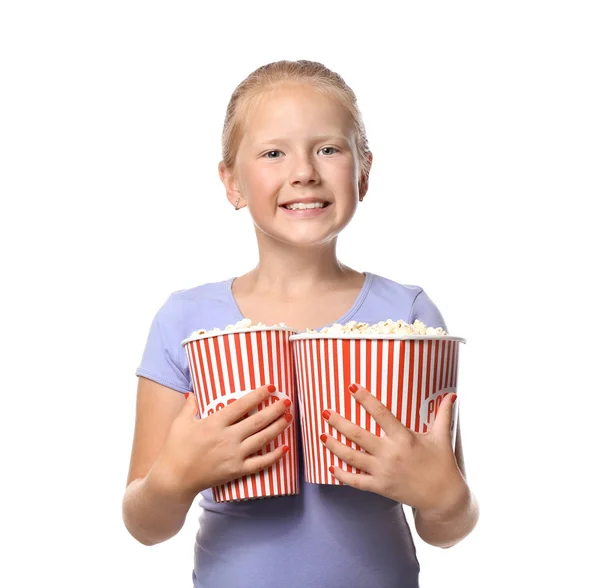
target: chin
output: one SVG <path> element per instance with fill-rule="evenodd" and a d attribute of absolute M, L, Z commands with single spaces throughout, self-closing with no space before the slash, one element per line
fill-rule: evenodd
<path fill-rule="evenodd" d="M 291 234 L 272 236 L 279 242 L 300 247 L 316 247 L 324 245 L 336 239 L 339 233 L 329 233 L 326 235 L 289 235 Z"/>
<path fill-rule="evenodd" d="M 319 246 L 327 243 L 335 239 L 341 230 L 332 230 L 322 231 L 311 229 L 313 230 L 290 231 L 282 232 L 271 227 L 266 227 L 255 223 L 257 236 L 259 243 L 269 240 L 273 240 L 283 244 L 304 247 Z"/>
<path fill-rule="evenodd" d="M 260 219 L 253 219 L 259 241 L 262 236 L 285 244 L 301 246 L 318 246 L 326 244 L 335 239 L 339 234 L 351 221 L 356 211 L 355 207 L 353 210 L 346 211 L 346 218 L 342 219 L 331 218 L 328 222 L 320 223 L 316 220 L 295 220 L 291 222 L 284 218 L 280 223 L 279 219 L 267 218 L 264 222 Z"/>

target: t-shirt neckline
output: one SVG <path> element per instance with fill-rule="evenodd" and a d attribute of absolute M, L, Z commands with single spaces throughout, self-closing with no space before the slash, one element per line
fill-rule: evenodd
<path fill-rule="evenodd" d="M 316 330 L 320 330 L 325 327 L 329 327 L 335 323 L 344 324 L 352 319 L 362 306 L 369 292 L 374 279 L 374 274 L 367 272 L 363 272 L 365 279 L 362 287 L 353 305 L 343 316 L 329 324 L 315 329 Z M 242 313 L 232 292 L 232 285 L 236 277 L 232 277 L 226 281 L 226 286 L 229 302 L 240 320 L 245 318 Z"/>

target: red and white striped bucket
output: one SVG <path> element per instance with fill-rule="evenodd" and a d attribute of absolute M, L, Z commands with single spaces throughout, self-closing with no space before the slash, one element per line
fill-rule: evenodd
<path fill-rule="evenodd" d="M 200 418 L 205 418 L 253 390 L 267 384 L 273 384 L 277 391 L 267 400 L 248 414 L 253 414 L 278 400 L 288 398 L 292 401 L 291 412 L 294 417 L 296 400 L 291 349 L 289 339 L 294 330 L 283 328 L 258 328 L 223 332 L 216 335 L 197 335 L 184 340 L 182 344 L 186 351 L 191 372 L 193 387 L 199 407 Z M 285 431 L 258 453 L 268 453 L 284 443 L 290 450 L 275 464 L 256 474 L 244 476 L 225 484 L 212 488 L 214 502 L 222 502 L 298 494 L 298 461 L 296 437 L 296 418 Z"/>
<path fill-rule="evenodd" d="M 357 383 L 369 390 L 378 399 L 407 427 L 416 432 L 426 432 L 434 417 L 444 396 L 457 390 L 458 355 L 459 343 L 465 343 L 464 339 L 447 336 L 352 335 L 305 334 L 290 337 L 294 354 L 305 466 L 305 481 L 312 483 L 341 485 L 328 470 L 332 464 L 352 473 L 361 473 L 358 469 L 343 462 L 321 443 L 320 436 L 325 433 L 355 449 L 363 450 L 331 427 L 322 417 L 322 410 L 329 408 L 378 436 L 382 436 L 381 428 L 362 406 L 355 401 L 348 389 L 349 384 Z M 457 401 L 453 405 L 452 438 L 455 444 Z"/>

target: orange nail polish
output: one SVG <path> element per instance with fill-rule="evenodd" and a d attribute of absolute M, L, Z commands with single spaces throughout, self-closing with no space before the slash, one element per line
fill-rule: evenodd
<path fill-rule="evenodd" d="M 322 434 L 320 437 L 321 441 L 324 443 L 326 443 L 327 439 L 328 438 L 326 434 Z"/>
<path fill-rule="evenodd" d="M 330 473 L 333 474 L 334 474 L 335 469 L 334 466 L 330 466 L 329 469 Z"/>
<path fill-rule="evenodd" d="M 355 393 L 358 389 L 358 388 L 355 384 L 351 384 L 348 388 L 351 393 Z"/>
<path fill-rule="evenodd" d="M 189 391 L 188 393 L 185 393 L 185 398 L 187 401 L 187 399 L 190 395 Z"/>
<path fill-rule="evenodd" d="M 285 399 L 287 400 L 284 400 L 284 405 L 289 408 L 292 404 L 292 403 L 289 399 Z"/>
<path fill-rule="evenodd" d="M 286 445 L 287 446 L 283 446 L 282 450 L 283 454 L 285 454 L 289 451 L 289 447 Z"/>
<path fill-rule="evenodd" d="M 293 417 L 291 414 L 292 413 L 285 413 L 284 418 L 285 416 L 285 419 L 288 423 L 292 421 Z"/>
<path fill-rule="evenodd" d="M 271 394 L 272 393 L 276 391 L 276 387 L 274 385 L 270 385 L 268 386 L 268 390 Z"/>
<path fill-rule="evenodd" d="M 326 410 L 325 409 L 322 413 L 322 417 L 326 420 L 328 420 L 329 419 L 331 415 L 330 411 Z"/>

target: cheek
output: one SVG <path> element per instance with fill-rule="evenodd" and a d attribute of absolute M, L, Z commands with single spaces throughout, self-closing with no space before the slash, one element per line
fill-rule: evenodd
<path fill-rule="evenodd" d="M 261 169 L 255 169 L 245 177 L 245 182 L 246 194 L 252 199 L 253 197 L 260 200 L 261 198 L 268 197 L 278 193 L 280 185 L 279 179 L 273 171 Z"/>
<path fill-rule="evenodd" d="M 348 186 L 354 186 L 358 184 L 359 175 L 358 170 L 356 166 L 352 160 L 348 160 L 338 167 L 335 171 L 336 175 L 340 182 Z"/>

